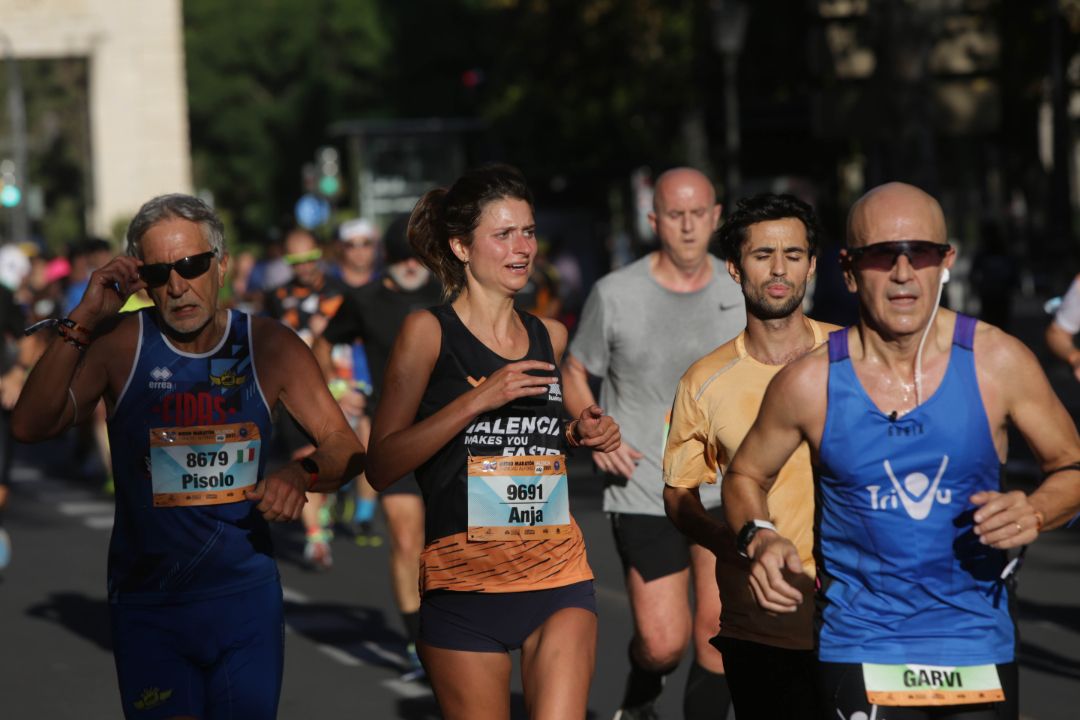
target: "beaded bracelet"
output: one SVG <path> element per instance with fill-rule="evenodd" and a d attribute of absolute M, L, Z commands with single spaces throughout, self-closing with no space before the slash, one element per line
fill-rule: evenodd
<path fill-rule="evenodd" d="M 71 334 L 76 331 L 63 325 L 58 325 L 57 328 L 58 333 L 64 342 L 71 345 L 81 352 L 85 350 L 89 343 L 89 338 L 85 341 L 76 338 Z"/>
<path fill-rule="evenodd" d="M 90 330 L 80 325 L 74 319 L 66 318 L 47 318 L 31 325 L 24 330 L 24 336 L 28 336 L 46 327 L 56 327 L 58 332 L 62 332 L 60 328 L 66 328 L 75 332 L 80 333 L 88 337 L 92 334 Z"/>
<path fill-rule="evenodd" d="M 565 431 L 565 437 L 569 447 L 574 448 L 582 446 L 581 440 L 575 436 L 575 431 L 579 420 L 574 420 L 567 424 Z"/>

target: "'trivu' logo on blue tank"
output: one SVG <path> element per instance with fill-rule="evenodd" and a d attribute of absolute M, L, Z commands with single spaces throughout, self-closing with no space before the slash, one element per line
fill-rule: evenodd
<path fill-rule="evenodd" d="M 951 504 L 951 489 L 938 490 L 948 464 L 948 455 L 943 455 L 941 463 L 932 482 L 926 474 L 921 472 L 913 472 L 906 475 L 902 481 L 898 480 L 888 459 L 883 462 L 883 469 L 893 488 L 881 493 L 882 485 L 870 485 L 866 488 L 870 495 L 870 507 L 875 510 L 892 510 L 901 506 L 913 520 L 922 520 L 929 516 L 935 501 L 943 505 Z"/>

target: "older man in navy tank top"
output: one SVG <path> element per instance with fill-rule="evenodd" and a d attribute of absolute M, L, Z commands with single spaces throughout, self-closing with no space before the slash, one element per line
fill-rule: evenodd
<path fill-rule="evenodd" d="M 128 229 L 128 255 L 117 257 L 91 275 L 86 293 L 69 317 L 53 323 L 58 330 L 27 382 L 13 416 L 13 431 L 21 441 L 35 441 L 56 435 L 91 416 L 100 399 L 106 402 L 116 488 L 116 519 L 109 551 L 108 588 L 115 659 L 125 717 L 143 719 L 204 717 L 267 720 L 276 716 L 283 666 L 283 600 L 267 522 L 297 519 L 305 502 L 305 491 L 332 492 L 363 469 L 364 450 L 328 391 L 312 353 L 292 331 L 275 321 L 219 307 L 218 296 L 228 265 L 222 222 L 204 202 L 186 195 L 162 195 L 144 204 Z M 264 471 L 273 410 L 283 405 L 314 439 L 317 449 L 311 456 L 270 473 Z M 155 305 L 135 313 L 117 314 L 130 295 L 146 288 Z"/>

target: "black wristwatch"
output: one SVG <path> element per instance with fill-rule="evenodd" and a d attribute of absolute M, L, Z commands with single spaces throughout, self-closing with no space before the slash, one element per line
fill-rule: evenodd
<path fill-rule="evenodd" d="M 736 548 L 738 553 L 741 557 L 749 559 L 748 547 L 759 530 L 764 529 L 769 529 L 775 532 L 778 532 L 775 526 L 769 521 L 755 519 L 747 522 L 742 528 L 738 534 L 736 541 Z"/>
<path fill-rule="evenodd" d="M 315 485 L 318 479 L 319 472 L 319 468 L 314 459 L 309 456 L 299 459 L 299 464 L 302 469 L 310 475 L 309 479 L 305 489 L 309 490 Z"/>

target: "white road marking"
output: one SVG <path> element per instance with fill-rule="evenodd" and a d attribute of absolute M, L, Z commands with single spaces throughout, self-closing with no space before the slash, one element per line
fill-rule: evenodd
<path fill-rule="evenodd" d="M 114 524 L 114 503 L 106 501 L 94 500 L 59 500 L 54 503 L 61 514 L 72 517 L 82 518 L 84 525 L 93 530 L 111 530 Z"/>
<path fill-rule="evenodd" d="M 363 641 L 358 644 L 354 644 L 352 652 L 344 647 L 322 643 L 315 644 L 318 651 L 340 664 L 351 667 L 363 666 L 368 667 L 380 667 L 363 659 L 366 654 L 372 659 L 378 659 L 393 667 L 402 668 L 406 665 L 405 657 L 372 641 Z M 406 682 L 396 678 L 388 678 L 380 684 L 403 698 L 417 698 L 431 695 L 431 690 L 423 683 Z M 294 628 L 286 616 L 286 631 L 292 634 L 302 634 L 314 627 L 324 628 L 323 620 L 335 621 L 333 615 L 328 613 L 326 618 L 305 618 L 300 624 L 304 626 L 298 630 Z M 305 594 L 287 586 L 283 586 L 283 597 L 287 602 L 299 605 L 307 605 L 310 601 Z M 347 617 L 355 620 L 363 620 L 353 613 Z"/>
<path fill-rule="evenodd" d="M 318 650 L 339 663 L 349 666 L 358 666 L 362 665 L 361 661 L 356 658 L 344 650 L 334 646 L 323 644 L 319 644 L 316 646 Z"/>
<path fill-rule="evenodd" d="M 391 663 L 400 667 L 404 667 L 406 663 L 405 658 L 401 655 L 388 650 L 377 644 L 371 641 L 365 641 L 361 643 L 361 646 L 374 655 Z"/>
<path fill-rule="evenodd" d="M 427 684 L 420 682 L 408 682 L 395 678 L 384 680 L 380 684 L 397 694 L 403 697 L 413 699 L 411 698 L 427 697 L 432 695 L 432 690 Z"/>
<path fill-rule="evenodd" d="M 31 466 L 21 465 L 17 465 L 11 468 L 10 475 L 11 481 L 15 483 L 25 483 L 36 482 L 42 480 L 44 476 L 43 471 L 39 468 Z"/>
<path fill-rule="evenodd" d="M 283 598 L 286 602 L 290 602 L 300 604 L 305 604 L 309 602 L 307 596 L 292 588 L 283 585 L 282 589 L 283 591 Z"/>
<path fill-rule="evenodd" d="M 598 600 L 602 600 L 606 602 L 613 602 L 629 608 L 629 603 L 628 596 L 625 590 L 621 588 L 613 588 L 596 581 L 594 581 L 594 590 Z"/>
<path fill-rule="evenodd" d="M 112 502 L 96 501 L 80 501 L 70 502 L 60 502 L 57 509 L 63 514 L 73 516 L 95 515 L 106 514 L 111 518 L 114 511 L 114 505 Z"/>
<path fill-rule="evenodd" d="M 98 517 L 89 517 L 84 519 L 84 524 L 88 527 L 95 530 L 112 530 L 114 523 L 114 517 L 111 515 L 108 516 Z"/>

